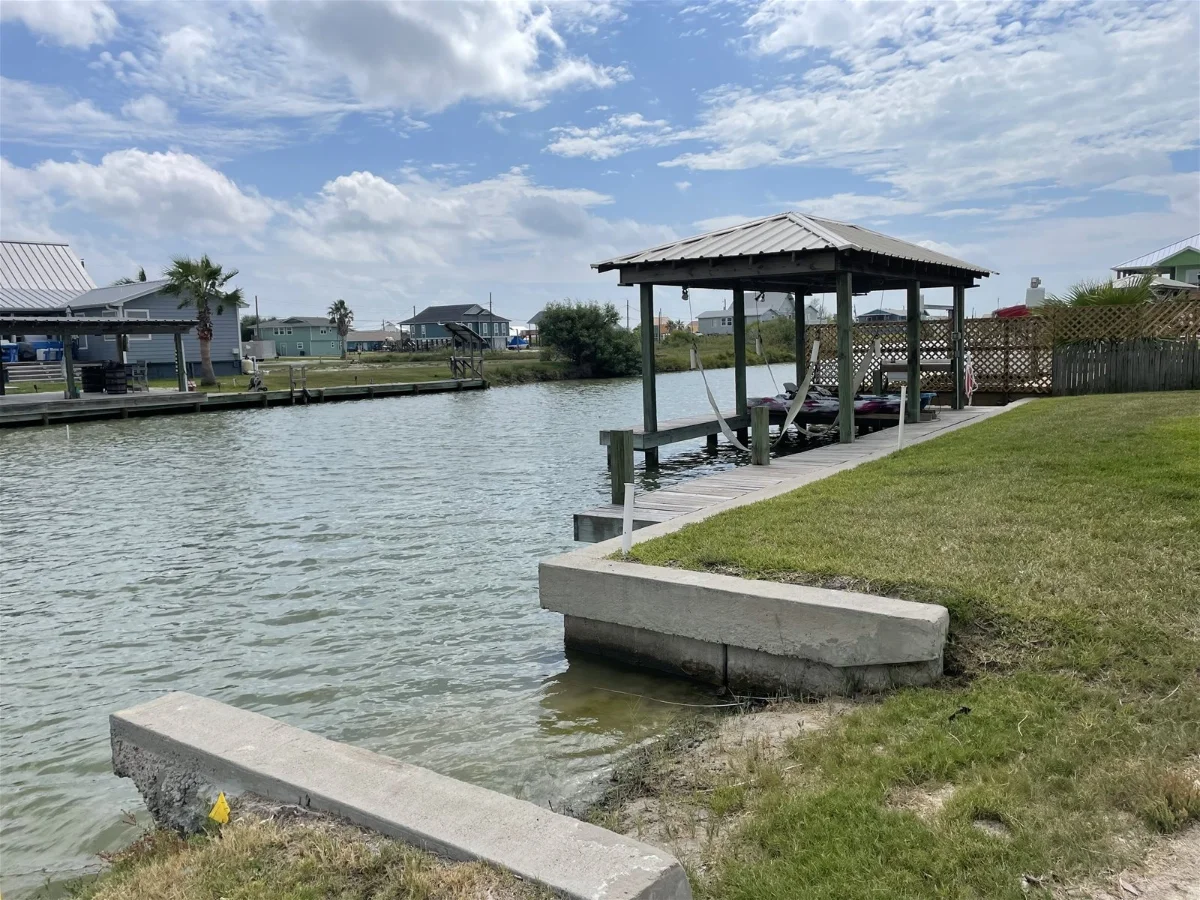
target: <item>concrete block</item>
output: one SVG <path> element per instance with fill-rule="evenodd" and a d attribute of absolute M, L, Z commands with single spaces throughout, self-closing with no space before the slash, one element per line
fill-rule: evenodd
<path fill-rule="evenodd" d="M 342 816 L 352 822 L 456 860 L 485 860 L 576 900 L 691 900 L 691 891 L 680 863 L 661 850 L 525 802 L 352 746 L 331 741 L 258 714 L 185 693 L 174 693 L 110 716 L 114 772 L 134 779 L 159 824 L 187 830 L 204 813 L 218 789 L 234 796 L 249 790 L 264 797 Z"/>
<path fill-rule="evenodd" d="M 927 685 L 937 680 L 942 672 L 942 659 L 905 663 L 839 667 L 804 659 L 785 657 L 728 645 L 726 657 L 727 685 L 734 693 L 762 693 L 792 696 L 801 695 L 849 695 L 861 693 L 875 693 L 903 686 Z"/>
<path fill-rule="evenodd" d="M 948 629 L 948 612 L 941 606 L 909 602 L 860 593 L 737 578 L 730 576 L 599 559 L 577 551 L 541 562 L 539 569 L 541 606 L 556 612 L 643 630 L 821 663 L 838 668 L 896 664 L 940 660 Z"/>
<path fill-rule="evenodd" d="M 723 645 L 699 640 L 575 616 L 567 615 L 564 619 L 565 643 L 567 647 L 581 650 L 634 665 L 638 665 L 688 677 L 711 684 L 722 685 L 725 680 L 725 649 Z"/>

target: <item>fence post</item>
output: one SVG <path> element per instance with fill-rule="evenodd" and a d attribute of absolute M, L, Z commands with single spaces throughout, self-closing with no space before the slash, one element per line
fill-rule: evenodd
<path fill-rule="evenodd" d="M 625 497 L 625 485 L 634 481 L 634 451 L 632 430 L 616 430 L 609 433 L 609 471 L 611 482 L 611 500 L 613 504 L 623 505 Z"/>
<path fill-rule="evenodd" d="M 751 427 L 752 431 L 751 458 L 752 465 L 761 466 L 768 466 L 770 462 L 770 410 L 765 406 L 760 405 L 751 408 Z"/>

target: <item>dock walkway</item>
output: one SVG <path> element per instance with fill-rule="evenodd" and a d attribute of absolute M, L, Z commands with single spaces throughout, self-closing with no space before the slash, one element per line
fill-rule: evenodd
<path fill-rule="evenodd" d="M 55 394 L 17 394 L 0 397 L 0 428 L 61 423 L 81 420 L 134 417 L 165 414 L 201 412 L 378 398 L 414 394 L 484 389 L 488 383 L 480 379 L 445 379 L 441 380 L 364 385 L 352 385 L 290 390 L 246 391 L 237 393 L 158 391 L 117 395 L 97 394 L 69 400 Z"/>
<path fill-rule="evenodd" d="M 636 494 L 634 506 L 634 530 L 725 503 L 747 494 L 778 486 L 799 487 L 860 464 L 883 457 L 897 450 L 897 432 L 894 427 L 861 435 L 851 444 L 834 443 L 772 459 L 769 466 L 742 466 L 713 475 L 694 479 L 664 489 Z M 909 446 L 1002 412 L 1006 407 L 968 407 L 961 410 L 939 409 L 937 419 L 904 426 L 904 446 Z M 619 536 L 622 528 L 623 508 L 612 503 L 574 514 L 574 537 L 576 541 L 594 543 Z"/>

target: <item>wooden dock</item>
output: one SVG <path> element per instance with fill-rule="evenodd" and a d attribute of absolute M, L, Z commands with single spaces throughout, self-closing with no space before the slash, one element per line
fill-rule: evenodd
<path fill-rule="evenodd" d="M 64 423 L 73 421 L 215 411 L 246 408 L 261 408 L 368 399 L 419 394 L 484 389 L 488 383 L 481 379 L 447 379 L 433 381 L 341 386 L 290 390 L 248 391 L 235 393 L 155 391 L 118 395 L 96 394 L 69 401 L 58 395 L 16 394 L 0 397 L 0 428 Z"/>
<path fill-rule="evenodd" d="M 859 464 L 886 456 L 897 449 L 897 432 L 894 427 L 863 434 L 852 443 L 833 443 L 773 459 L 769 466 L 743 466 L 713 475 L 698 478 L 663 489 L 636 494 L 634 504 L 634 530 L 717 506 L 769 488 L 802 486 Z M 923 422 L 904 426 L 904 446 L 909 446 L 1002 412 L 1006 407 L 969 407 L 961 410 L 939 409 L 936 418 L 923 416 Z M 620 536 L 624 509 L 617 505 L 607 504 L 574 514 L 574 539 L 581 542 L 597 542 Z"/>

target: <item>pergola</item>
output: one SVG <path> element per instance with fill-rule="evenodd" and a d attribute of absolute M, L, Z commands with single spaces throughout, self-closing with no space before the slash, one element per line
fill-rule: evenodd
<path fill-rule="evenodd" d="M 179 391 L 187 392 L 187 380 L 182 336 L 198 324 L 195 319 L 129 319 L 105 317 L 37 316 L 0 316 L 0 326 L 6 332 L 60 335 L 63 342 L 63 359 L 66 383 L 65 399 L 78 399 L 71 345 L 72 338 L 79 335 L 114 335 L 119 337 L 131 334 L 173 334 Z M 118 363 L 124 363 L 123 341 L 117 340 Z M 3 380 L 3 363 L 0 361 L 0 384 Z"/>
<path fill-rule="evenodd" d="M 667 286 L 731 290 L 734 334 L 736 411 L 739 417 L 747 416 L 745 326 L 745 291 L 793 292 L 796 299 L 795 335 L 797 384 L 802 383 L 806 368 L 804 298 L 811 294 L 837 292 L 839 441 L 852 442 L 855 434 L 852 381 L 855 373 L 852 342 L 852 295 L 899 288 L 907 292 L 907 378 L 910 386 L 904 420 L 919 421 L 920 354 L 921 289 L 953 287 L 952 355 L 955 387 L 952 404 L 958 410 L 964 402 L 963 323 L 966 288 L 976 286 L 976 279 L 992 273 L 987 269 L 857 225 L 791 212 L 785 212 L 592 264 L 599 273 L 617 269 L 621 286 L 639 285 L 643 375 L 643 432 L 658 431 L 655 384 L 654 286 Z M 657 449 L 646 448 L 647 459 L 656 459 Z"/>

